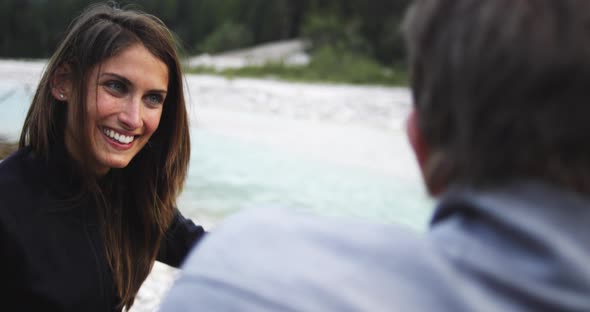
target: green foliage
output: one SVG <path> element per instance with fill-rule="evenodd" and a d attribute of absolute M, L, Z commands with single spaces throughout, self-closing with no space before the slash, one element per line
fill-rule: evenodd
<path fill-rule="evenodd" d="M 206 38 L 203 43 L 199 45 L 198 50 L 208 53 L 213 53 L 247 47 L 253 44 L 253 37 L 251 31 L 243 25 L 231 22 L 227 22 L 223 24 Z"/>
<path fill-rule="evenodd" d="M 262 66 L 252 66 L 236 69 L 229 69 L 218 71 L 212 68 L 203 67 L 187 69 L 188 72 L 200 74 L 219 74 L 229 77 L 252 77 L 282 79 L 292 81 L 323 82 L 372 85 L 387 85 L 392 86 L 403 85 L 407 85 L 407 76 L 406 72 L 402 67 L 394 71 L 392 68 L 384 67 L 371 58 L 355 53 L 341 51 L 329 46 L 327 46 L 316 51 L 313 56 L 312 61 L 306 66 L 290 66 L 280 63 L 273 63 Z"/>
<path fill-rule="evenodd" d="M 405 57 L 405 51 L 402 33 L 400 27 L 401 21 L 401 17 L 397 15 L 391 15 L 385 19 L 383 30 L 379 36 L 379 44 L 376 48 L 379 53 L 377 57 L 387 63 L 404 63 Z"/>
<path fill-rule="evenodd" d="M 331 77 L 335 80 L 340 80 L 353 83 L 383 83 L 387 84 L 389 80 L 382 68 L 378 63 L 366 56 L 353 52 L 345 50 L 341 50 L 331 46 L 324 46 L 312 54 L 312 58 L 309 67 L 314 69 L 318 79 L 322 79 L 326 80 Z"/>
<path fill-rule="evenodd" d="M 47 57 L 57 44 L 58 39 L 68 25 L 69 21 L 62 16 L 73 16 L 79 13 L 83 7 L 91 3 L 91 1 L 72 0 L 56 1 L 34 1 L 2 0 L 0 3 L 0 57 L 19 57 L 26 58 Z"/>
<path fill-rule="evenodd" d="M 327 47 L 341 49 L 367 55 L 370 50 L 369 43 L 360 35 L 360 22 L 355 19 L 345 21 L 336 15 L 330 14 L 326 15 L 320 14 L 310 14 L 307 18 L 302 27 L 301 35 L 310 41 L 314 50 L 320 50 Z"/>
<path fill-rule="evenodd" d="M 189 53 L 201 52 L 201 48 L 217 52 L 225 47 L 232 48 L 248 43 L 254 44 L 300 37 L 310 37 L 315 44 L 314 49 L 320 49 L 325 45 L 372 57 L 382 64 L 399 64 L 403 58 L 403 47 L 398 27 L 401 17 L 410 0 L 203 0 L 118 0 L 119 6 L 139 8 L 160 18 L 176 33 L 185 47 L 189 47 Z M 33 58 L 48 57 L 55 48 L 68 24 L 84 7 L 98 0 L 0 0 L 0 57 L 20 57 Z M 243 34 L 234 37 L 233 32 Z"/>
<path fill-rule="evenodd" d="M 372 46 L 362 34 L 362 26 L 360 20 L 356 18 L 345 19 L 332 13 L 328 14 L 312 14 L 308 16 L 302 27 L 302 36 L 308 39 L 312 44 L 311 62 L 307 68 L 309 72 L 306 76 L 306 79 L 314 80 L 364 84 L 383 84 L 388 85 L 407 84 L 407 79 L 405 73 L 401 74 L 386 68 L 373 57 Z M 382 36 L 389 40 L 392 46 L 398 44 L 396 33 L 386 33 Z"/>
<path fill-rule="evenodd" d="M 387 1 L 373 0 L 368 1 L 364 0 L 340 0 L 342 13 L 343 16 L 359 18 L 362 22 L 361 29 L 361 34 L 371 45 L 373 56 L 382 63 L 387 64 L 395 64 L 403 62 L 405 56 L 403 42 L 400 29 L 400 23 L 406 8 L 411 1 L 407 0 L 391 0 Z"/>

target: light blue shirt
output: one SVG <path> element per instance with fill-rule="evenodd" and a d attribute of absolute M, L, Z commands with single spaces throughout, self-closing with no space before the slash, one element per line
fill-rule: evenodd
<path fill-rule="evenodd" d="M 338 218 L 309 216 L 276 209 L 249 210 L 229 218 L 204 239 L 185 262 L 183 271 L 163 302 L 162 311 L 458 311 L 590 311 L 590 202 L 587 198 L 538 183 L 516 183 L 505 187 L 481 192 L 469 189 L 452 189 L 439 200 L 428 233 L 420 234 L 395 225 L 385 225 Z"/>

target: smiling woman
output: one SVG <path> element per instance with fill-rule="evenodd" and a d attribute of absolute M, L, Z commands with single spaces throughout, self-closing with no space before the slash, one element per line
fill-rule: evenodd
<path fill-rule="evenodd" d="M 158 18 L 141 12 L 123 10 L 98 4 L 89 8 L 74 21 L 46 67 L 25 120 L 18 150 L 0 163 L 0 249 L 4 255 L 12 255 L 0 269 L 5 283 L 11 285 L 6 296 L 8 305 L 18 304 L 18 310 L 69 311 L 109 311 L 129 308 L 156 259 L 173 266 L 179 266 L 188 251 L 204 234 L 203 228 L 184 218 L 176 208 L 176 199 L 184 183 L 190 154 L 190 142 L 181 71 L 172 34 Z"/>
<path fill-rule="evenodd" d="M 168 69 L 166 65 L 147 50 L 143 45 L 138 43 L 124 50 L 93 69 L 89 76 L 86 103 L 88 115 L 88 127 L 91 131 L 90 140 L 94 163 L 92 167 L 100 175 L 104 175 L 112 168 L 125 168 L 133 158 L 146 144 L 158 127 L 168 86 Z M 80 158 L 76 151 L 74 121 L 76 117 L 73 113 L 69 113 L 65 137 L 66 146 L 74 158 Z M 53 84 L 52 93 L 57 100 L 64 100 L 70 97 L 70 91 L 69 80 L 62 80 Z M 66 74 L 72 71 L 64 65 L 59 71 Z"/>

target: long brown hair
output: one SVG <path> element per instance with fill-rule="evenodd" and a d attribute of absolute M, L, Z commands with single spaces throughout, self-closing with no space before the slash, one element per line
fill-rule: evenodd
<path fill-rule="evenodd" d="M 104 5 L 92 5 L 73 21 L 60 44 L 48 63 L 25 120 L 20 139 L 20 147 L 30 146 L 34 153 L 47 160 L 52 145 L 64 143 L 66 106 L 75 117 L 73 123 L 74 141 L 81 157 L 74 165 L 84 180 L 84 193 L 93 194 L 101 220 L 104 245 L 122 307 L 130 308 L 141 285 L 151 270 L 162 238 L 174 215 L 175 201 L 181 190 L 186 176 L 190 154 L 190 144 L 187 115 L 183 93 L 183 81 L 174 37 L 162 21 L 156 17 L 137 10 L 124 10 Z M 90 171 L 91 147 L 88 137 L 90 129 L 86 126 L 86 110 L 87 86 L 93 68 L 102 64 L 105 60 L 138 43 L 167 65 L 169 73 L 169 84 L 159 126 L 146 145 L 133 159 L 126 168 L 110 170 L 107 181 L 101 181 Z M 51 78 L 62 65 L 67 65 L 71 71 L 68 78 L 72 86 L 72 93 L 66 105 L 55 100 L 51 93 Z"/>

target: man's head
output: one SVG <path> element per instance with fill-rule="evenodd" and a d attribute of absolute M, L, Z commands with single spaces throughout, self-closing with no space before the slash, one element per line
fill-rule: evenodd
<path fill-rule="evenodd" d="M 484 187 L 516 179 L 529 178 L 540 179 L 590 194 L 590 0 L 416 0 L 408 11 L 404 26 L 412 78 L 411 83 L 414 103 L 414 112 L 408 125 L 411 139 L 431 193 L 436 194 L 450 184 L 462 184 Z"/>

